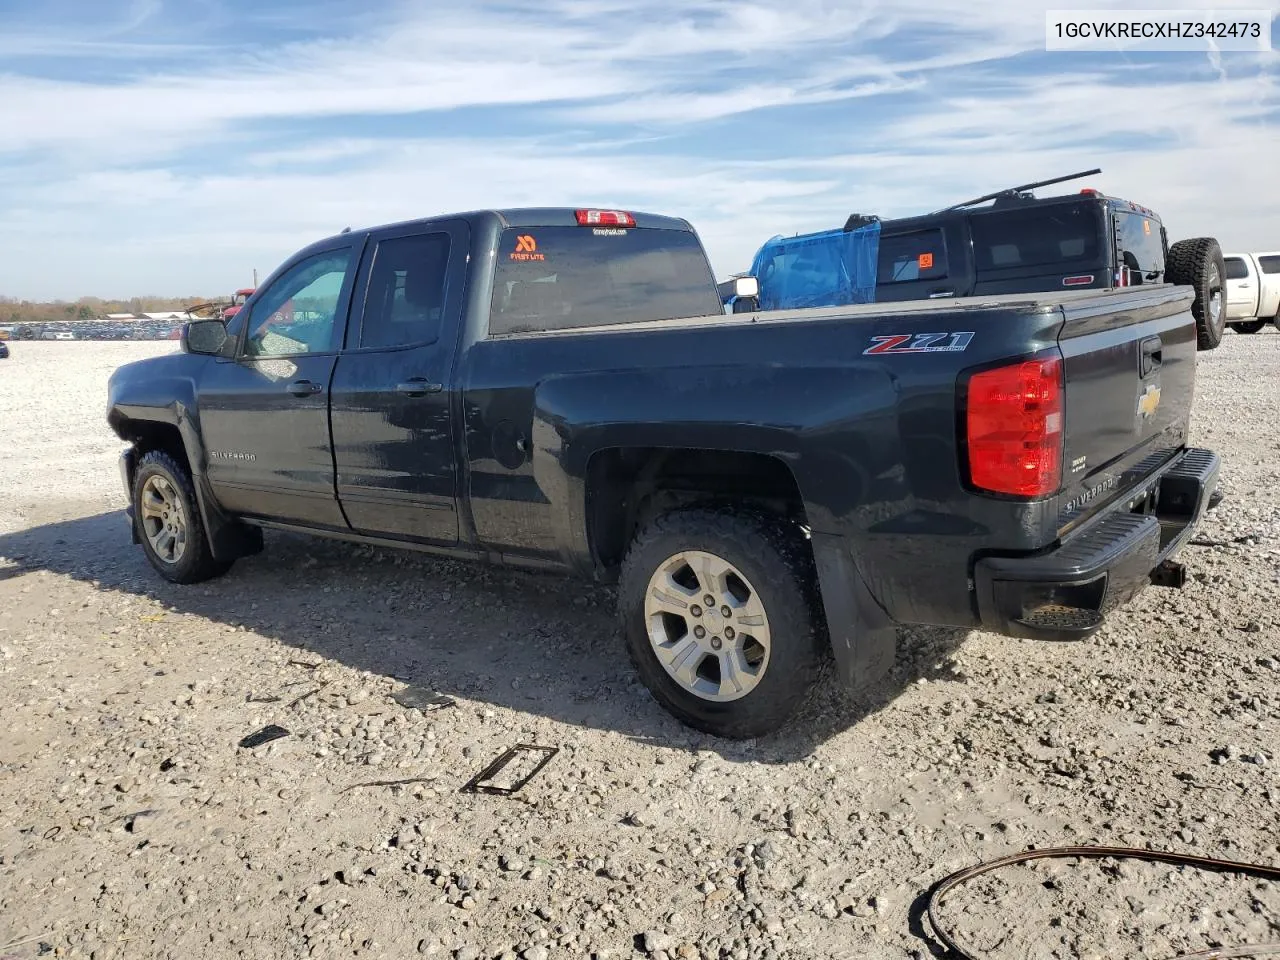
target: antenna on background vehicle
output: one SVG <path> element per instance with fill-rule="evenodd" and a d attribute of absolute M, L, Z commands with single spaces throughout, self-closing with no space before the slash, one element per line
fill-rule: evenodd
<path fill-rule="evenodd" d="M 1101 173 L 1101 167 L 1089 170 L 1018 186 L 995 192 L 937 211 L 933 215 L 953 211 L 1000 198 L 1017 196 L 1023 192 L 1046 186 L 1069 181 Z"/>
<path fill-rule="evenodd" d="M 256 289 L 258 282 L 258 273 L 255 267 L 252 272 L 253 272 L 253 284 Z"/>

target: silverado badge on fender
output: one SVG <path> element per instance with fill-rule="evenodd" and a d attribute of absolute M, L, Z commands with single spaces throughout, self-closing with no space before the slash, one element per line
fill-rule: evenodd
<path fill-rule="evenodd" d="M 1143 420 L 1149 419 L 1154 414 L 1160 403 L 1161 395 L 1160 387 L 1150 383 L 1138 398 L 1137 409 L 1139 414 Z"/>

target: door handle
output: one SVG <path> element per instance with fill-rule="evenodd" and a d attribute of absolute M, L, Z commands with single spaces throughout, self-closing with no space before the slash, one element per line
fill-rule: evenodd
<path fill-rule="evenodd" d="M 954 290 L 937 290 L 939 291 L 934 291 L 929 294 L 929 298 L 941 298 L 954 296 Z"/>
<path fill-rule="evenodd" d="M 313 395 L 322 391 L 321 385 L 309 380 L 303 379 L 292 383 L 286 388 L 289 393 L 297 397 L 304 397 Z"/>
<path fill-rule="evenodd" d="M 396 391 L 408 397 L 418 397 L 441 392 L 443 388 L 443 384 L 429 382 L 424 378 L 419 377 L 397 384 Z"/>
<path fill-rule="evenodd" d="M 1159 336 L 1148 338 L 1141 343 L 1140 375 L 1145 378 L 1159 368 L 1162 364 L 1162 354 L 1163 342 Z"/>

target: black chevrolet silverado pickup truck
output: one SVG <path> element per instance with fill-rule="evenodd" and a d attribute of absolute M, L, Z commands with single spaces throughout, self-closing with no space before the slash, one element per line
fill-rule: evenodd
<path fill-rule="evenodd" d="M 699 238 L 686 221 L 618 210 L 526 209 L 462 214 L 343 233 L 304 249 L 279 268 L 231 321 L 198 320 L 185 327 L 181 352 L 121 366 L 109 380 L 108 423 L 129 446 L 121 458 L 133 535 L 161 576 L 181 584 L 207 579 L 263 548 L 262 528 L 281 528 L 617 582 L 624 642 L 640 676 L 662 705 L 689 724 L 719 735 L 750 738 L 779 728 L 833 660 L 845 681 L 874 680 L 893 660 L 896 624 L 936 624 L 1054 641 L 1088 636 L 1107 612 L 1150 583 L 1179 585 L 1184 571 L 1171 557 L 1213 502 L 1219 458 L 1186 444 L 1195 373 L 1196 333 L 1190 288 L 1167 286 L 726 315 Z"/>

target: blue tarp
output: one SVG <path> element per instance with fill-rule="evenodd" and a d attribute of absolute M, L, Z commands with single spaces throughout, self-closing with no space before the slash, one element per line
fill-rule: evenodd
<path fill-rule="evenodd" d="M 751 272 L 759 281 L 759 309 L 768 310 L 845 305 L 874 302 L 880 223 L 874 222 L 851 231 L 835 230 L 786 238 L 778 236 L 766 242 L 756 255 Z"/>

